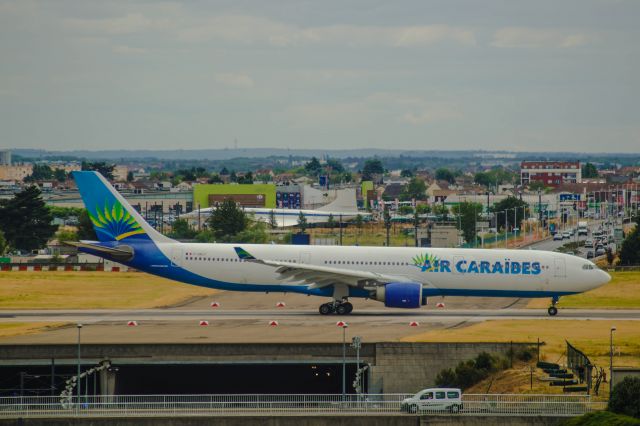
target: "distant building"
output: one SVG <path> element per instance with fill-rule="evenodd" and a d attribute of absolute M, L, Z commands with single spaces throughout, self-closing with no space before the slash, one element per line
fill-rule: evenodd
<path fill-rule="evenodd" d="M 0 165 L 0 180 L 10 180 L 23 181 L 26 177 L 31 175 L 33 171 L 33 164 L 25 164 L 23 165 Z"/>
<path fill-rule="evenodd" d="M 1 150 L 0 153 L 0 165 L 5 166 L 11 166 L 11 151 L 9 150 Z"/>
<path fill-rule="evenodd" d="M 521 185 L 525 186 L 535 182 L 542 182 L 545 186 L 556 187 L 566 183 L 580 183 L 582 179 L 580 161 L 521 161 Z"/>

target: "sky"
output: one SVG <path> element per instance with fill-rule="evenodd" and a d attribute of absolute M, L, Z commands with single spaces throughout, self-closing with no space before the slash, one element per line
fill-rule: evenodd
<path fill-rule="evenodd" d="M 0 0 L 0 148 L 83 149 L 190 149 L 240 147 L 310 148 L 473 149 L 527 151 L 638 152 L 640 148 L 640 1 L 553 0 L 441 0 L 348 0 L 122 1 L 86 0 L 70 1 Z"/>

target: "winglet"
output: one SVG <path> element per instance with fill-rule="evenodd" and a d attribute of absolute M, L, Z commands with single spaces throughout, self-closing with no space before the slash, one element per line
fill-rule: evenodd
<path fill-rule="evenodd" d="M 247 251 L 240 247 L 234 247 L 234 249 L 239 258 L 243 260 L 257 260 L 256 258 L 247 252 Z"/>

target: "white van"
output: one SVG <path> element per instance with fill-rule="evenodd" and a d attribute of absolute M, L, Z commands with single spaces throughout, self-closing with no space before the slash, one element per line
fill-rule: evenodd
<path fill-rule="evenodd" d="M 420 411 L 448 411 L 452 413 L 457 413 L 463 408 L 462 399 L 462 393 L 460 389 L 454 388 L 432 388 L 422 390 L 413 396 L 409 398 L 404 399 L 401 404 L 401 410 L 413 413 Z"/>

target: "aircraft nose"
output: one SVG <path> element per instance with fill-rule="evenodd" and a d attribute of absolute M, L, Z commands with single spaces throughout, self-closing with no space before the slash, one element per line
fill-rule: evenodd
<path fill-rule="evenodd" d="M 603 270 L 599 270 L 599 271 L 601 278 L 601 285 L 605 284 L 611 281 L 611 275 Z"/>

